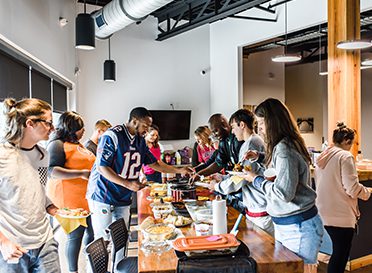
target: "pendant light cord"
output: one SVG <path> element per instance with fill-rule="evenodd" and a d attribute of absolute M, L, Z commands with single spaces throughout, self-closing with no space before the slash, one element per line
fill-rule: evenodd
<path fill-rule="evenodd" d="M 287 2 L 285 2 L 285 56 L 287 53 Z"/>
<path fill-rule="evenodd" d="M 84 12 L 86 15 L 86 0 L 84 0 Z"/>
<path fill-rule="evenodd" d="M 321 39 L 321 25 L 319 25 L 319 74 L 321 71 L 321 56 L 322 52 Z"/>
<path fill-rule="evenodd" d="M 111 47 L 110 42 L 111 38 L 108 39 L 109 55 L 109 60 L 111 60 Z"/>

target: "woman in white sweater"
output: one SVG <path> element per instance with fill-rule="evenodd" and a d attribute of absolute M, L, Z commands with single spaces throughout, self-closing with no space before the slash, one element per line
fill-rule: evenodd
<path fill-rule="evenodd" d="M 353 144 L 355 136 L 355 131 L 347 127 L 343 123 L 339 123 L 333 133 L 333 145 L 327 148 L 317 159 L 315 172 L 317 196 L 316 203 L 325 227 L 331 238 L 333 247 L 333 251 L 328 266 L 328 273 L 343 273 L 349 256 L 353 236 L 357 222 L 360 216 L 358 208 L 358 199 L 368 200 L 371 194 L 371 188 L 368 188 L 359 183 L 353 155 L 349 152 Z"/>
<path fill-rule="evenodd" d="M 40 140 L 48 140 L 50 133 L 53 129 L 51 106 L 46 102 L 36 99 L 26 99 L 19 101 L 12 99 L 5 99 L 3 103 L 5 118 L 5 136 L 0 145 L 0 253 L 0 273 L 60 273 L 60 267 L 58 253 L 58 245 L 54 238 L 47 214 L 54 215 L 57 209 L 46 196 L 44 187 L 48 162 L 48 155 L 46 150 L 37 145 Z"/>

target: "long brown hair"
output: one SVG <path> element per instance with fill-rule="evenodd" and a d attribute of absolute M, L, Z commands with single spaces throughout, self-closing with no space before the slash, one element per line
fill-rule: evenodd
<path fill-rule="evenodd" d="M 159 137 L 160 139 L 159 132 L 159 127 L 157 125 L 153 124 L 149 127 L 147 134 L 148 133 L 149 135 L 151 131 L 156 131 L 158 132 L 158 136 L 157 137 L 152 144 L 154 148 L 156 148 L 160 147 L 159 142 Z"/>
<path fill-rule="evenodd" d="M 209 126 L 199 126 L 194 132 L 195 135 L 199 137 L 202 141 L 204 145 L 208 145 L 210 147 L 212 146 L 212 142 L 210 138 L 211 134 L 211 130 L 207 127 Z"/>
<path fill-rule="evenodd" d="M 296 123 L 292 115 L 286 106 L 282 102 L 274 98 L 270 98 L 259 104 L 255 110 L 256 117 L 264 118 L 265 126 L 266 127 L 265 140 L 267 145 L 266 158 L 266 163 L 268 164 L 272 161 L 273 151 L 274 147 L 283 139 L 289 140 L 287 141 L 293 144 L 294 148 L 298 151 L 307 162 L 310 163 L 311 159 L 302 136 L 301 136 Z"/>
<path fill-rule="evenodd" d="M 44 115 L 46 111 L 51 111 L 51 106 L 46 102 L 39 99 L 31 98 L 25 99 L 18 101 L 12 98 L 6 98 L 3 103 L 3 113 L 5 117 L 5 131 L 4 140 L 8 141 L 18 147 L 24 135 L 24 129 L 26 125 L 26 121 L 29 119 L 37 119 Z"/>

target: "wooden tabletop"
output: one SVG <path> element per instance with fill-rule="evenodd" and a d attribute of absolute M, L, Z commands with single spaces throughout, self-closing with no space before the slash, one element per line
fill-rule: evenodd
<path fill-rule="evenodd" d="M 257 261 L 257 273 L 303 273 L 303 260 L 277 242 L 269 235 L 260 229 L 250 224 L 246 225 L 246 221 L 242 221 L 239 227 L 239 232 L 237 237 L 245 243 L 249 247 L 252 257 Z M 170 273 L 176 272 L 177 262 L 177 257 L 172 249 L 159 255 L 155 254 L 150 254 L 146 255 L 141 249 L 142 238 L 142 234 L 139 234 L 138 242 L 139 246 L 138 257 L 138 272 L 155 273 L 155 272 Z M 149 194 L 149 189 L 143 189 L 137 193 L 138 211 L 138 219 L 140 224 L 146 217 L 153 215 L 149 204 L 151 203 L 146 198 Z M 228 212 L 228 222 L 229 230 L 231 229 L 239 213 L 234 209 L 229 207 Z M 195 236 L 195 233 L 191 226 L 180 228 L 185 236 Z"/>

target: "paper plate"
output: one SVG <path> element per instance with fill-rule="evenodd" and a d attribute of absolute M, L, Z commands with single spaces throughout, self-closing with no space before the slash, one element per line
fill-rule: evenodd
<path fill-rule="evenodd" d="M 243 172 L 231 171 L 227 171 L 228 174 L 232 175 L 241 176 L 245 175 L 245 173 Z"/>

